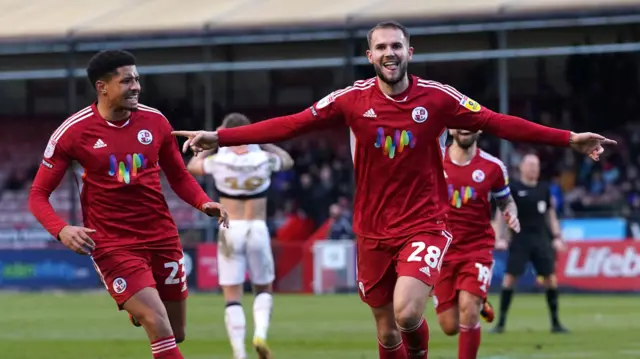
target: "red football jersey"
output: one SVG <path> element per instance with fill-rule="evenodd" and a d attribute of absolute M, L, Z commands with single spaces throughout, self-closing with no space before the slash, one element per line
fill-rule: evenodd
<path fill-rule="evenodd" d="M 453 240 L 445 257 L 445 261 L 451 261 L 463 257 L 468 258 L 469 256 L 492 257 L 492 252 L 495 242 L 495 234 L 491 225 L 491 196 L 497 199 L 503 199 L 510 195 L 508 172 L 501 160 L 479 149 L 468 163 L 456 163 L 450 158 L 448 149 L 445 154 L 444 172 L 447 183 L 449 204 L 451 208 L 448 218 L 448 223 L 453 236 Z"/>
<path fill-rule="evenodd" d="M 186 202 L 197 208 L 211 201 L 196 181 L 187 171 L 175 138 L 171 135 L 172 127 L 160 111 L 140 104 L 138 111 L 131 112 L 131 118 L 116 125 L 103 119 L 94 104 L 69 117 L 52 135 L 44 153 L 44 158 L 34 181 L 30 197 L 30 208 L 33 214 L 54 237 L 67 224 L 56 215 L 48 200 L 49 195 L 58 185 L 73 160 L 77 161 L 84 169 L 80 193 L 84 226 L 96 230 L 95 234 L 90 235 L 96 243 L 96 248 L 131 245 L 177 237 L 178 233 L 162 191 L 159 173 L 162 167 L 174 191 Z"/>
<path fill-rule="evenodd" d="M 466 129 L 473 131 L 481 130 L 511 140 L 523 140 L 568 146 L 570 133 L 545 127 L 511 116 L 499 114 L 485 108 L 448 85 L 411 76 L 409 88 L 403 93 L 392 97 L 380 91 L 377 77 L 357 82 L 352 86 L 333 92 L 306 110 L 294 115 L 281 117 L 247 126 L 218 130 L 219 142 L 221 146 L 282 141 L 306 132 L 345 124 L 350 128 L 351 148 L 355 171 L 354 232 L 360 236 L 382 239 L 404 238 L 423 232 L 445 230 L 446 213 L 449 209 L 447 188 L 443 173 L 443 161 L 447 127 Z"/>

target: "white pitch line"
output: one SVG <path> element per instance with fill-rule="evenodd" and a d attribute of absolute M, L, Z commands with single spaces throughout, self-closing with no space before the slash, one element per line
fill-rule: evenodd
<path fill-rule="evenodd" d="M 478 359 L 536 359 L 559 358 L 571 358 L 575 357 L 582 358 L 596 357 L 601 355 L 601 353 L 587 352 L 560 352 L 556 353 L 547 353 L 529 354 L 507 355 L 501 355 L 483 356 Z M 623 350 L 618 350 L 618 354 L 629 356 L 633 356 L 640 357 L 640 350 L 622 349 Z"/>

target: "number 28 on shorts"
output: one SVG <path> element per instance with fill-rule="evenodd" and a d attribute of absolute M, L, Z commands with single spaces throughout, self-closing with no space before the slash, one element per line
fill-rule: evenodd
<path fill-rule="evenodd" d="M 446 231 L 442 231 L 442 235 L 443 237 L 441 241 L 430 241 L 435 243 L 430 245 L 427 241 L 415 241 L 410 243 L 410 247 L 413 249 L 407 259 L 407 262 L 420 262 L 424 261 L 430 268 L 440 270 L 442 263 L 442 259 L 452 240 L 452 236 Z"/>

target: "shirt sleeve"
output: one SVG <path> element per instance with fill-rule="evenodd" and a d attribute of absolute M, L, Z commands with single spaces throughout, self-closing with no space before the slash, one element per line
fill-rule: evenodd
<path fill-rule="evenodd" d="M 547 210 L 556 210 L 555 206 L 555 202 L 556 202 L 552 192 L 551 185 L 552 184 L 548 183 L 546 185 L 546 194 Z"/>
<path fill-rule="evenodd" d="M 441 90 L 445 109 L 445 125 L 449 128 L 476 131 L 481 130 L 507 140 L 518 142 L 538 143 L 568 148 L 571 132 L 540 125 L 518 117 L 494 112 L 490 110 L 468 97 L 460 93 L 452 87 L 445 85 L 439 85 Z"/>
<path fill-rule="evenodd" d="M 168 121 L 164 121 L 163 128 L 163 141 L 159 153 L 159 164 L 164 172 L 171 187 L 178 196 L 184 201 L 196 209 L 200 210 L 205 203 L 213 202 L 198 183 L 193 176 L 189 173 L 183 160 L 175 138 L 171 134 L 172 128 Z"/>
<path fill-rule="evenodd" d="M 491 190 L 494 199 L 499 200 L 509 197 L 511 193 L 509 185 L 509 178 L 508 171 L 505 165 L 501 161 L 495 164 L 500 168 L 496 176 Z"/>
<path fill-rule="evenodd" d="M 341 103 L 345 101 L 342 91 L 335 91 L 322 99 L 307 109 L 293 115 L 273 118 L 249 125 L 226 129 L 220 129 L 218 132 L 220 146 L 230 146 L 248 144 L 261 144 L 278 142 L 290 139 L 308 132 L 330 128 L 345 122 L 344 117 L 344 113 Z M 339 96 L 341 101 L 337 100 Z"/>
<path fill-rule="evenodd" d="M 44 228 L 53 236 L 57 239 L 60 232 L 67 224 L 55 211 L 49 200 L 51 194 L 59 185 L 71 163 L 71 157 L 69 153 L 68 143 L 62 140 L 68 140 L 68 137 L 61 138 L 56 141 L 52 136 L 45 150 L 43 159 L 33 182 L 28 199 L 29 210 Z"/>
<path fill-rule="evenodd" d="M 282 170 L 282 161 L 280 157 L 274 154 L 270 153 L 268 153 L 269 162 L 270 170 L 273 172 L 278 172 Z"/>

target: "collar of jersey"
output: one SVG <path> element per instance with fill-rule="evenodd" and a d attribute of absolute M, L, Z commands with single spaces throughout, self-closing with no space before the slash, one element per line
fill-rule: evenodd
<path fill-rule="evenodd" d="M 452 146 L 448 146 L 446 149 L 446 154 L 449 159 L 450 162 L 457 166 L 462 167 L 469 166 L 467 165 L 471 164 L 478 154 L 480 149 L 478 148 L 477 148 L 475 153 L 474 154 L 467 162 L 463 163 L 459 163 L 453 159 L 451 157 L 449 153 L 450 147 Z"/>
<path fill-rule="evenodd" d="M 417 81 L 417 80 L 413 75 L 409 74 L 408 73 L 409 82 L 409 86 L 406 91 L 406 95 L 401 99 L 397 100 L 386 94 L 380 90 L 379 85 L 378 87 L 380 79 L 376 76 L 376 87 L 379 93 L 383 95 L 387 99 L 397 103 L 406 102 L 408 99 L 410 94 L 413 90 Z"/>
<path fill-rule="evenodd" d="M 130 122 L 131 120 L 130 118 L 126 120 L 126 121 L 123 125 L 119 126 L 109 121 L 107 121 L 103 119 L 107 124 L 108 125 L 112 127 L 119 128 L 123 128 L 127 126 Z M 121 122 L 120 120 L 119 122 Z"/>
<path fill-rule="evenodd" d="M 93 102 L 91 107 L 93 112 L 96 117 L 105 122 L 108 126 L 118 128 L 122 128 L 126 127 L 130 123 L 132 114 L 122 125 L 113 124 L 115 123 L 106 120 L 102 117 L 97 109 L 97 102 Z M 122 121 L 117 121 L 120 122 Z"/>

